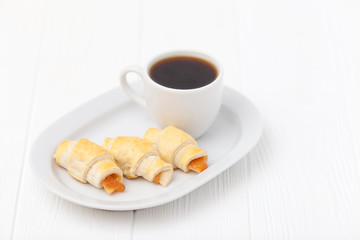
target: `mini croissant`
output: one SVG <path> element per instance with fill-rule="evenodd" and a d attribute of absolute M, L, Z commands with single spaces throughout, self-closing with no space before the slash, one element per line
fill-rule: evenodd
<path fill-rule="evenodd" d="M 58 165 L 68 170 L 68 173 L 77 180 L 83 183 L 89 183 L 98 188 L 104 187 L 105 191 L 110 194 L 116 191 L 122 192 L 126 189 L 122 183 L 123 175 L 121 170 L 117 165 L 112 155 L 100 146 L 86 139 L 82 139 L 78 141 L 67 140 L 60 143 L 56 150 L 55 157 Z"/>
<path fill-rule="evenodd" d="M 202 149 L 198 148 L 197 143 L 195 139 L 185 132 L 173 126 L 169 126 L 163 130 L 155 128 L 149 128 L 145 134 L 144 139 L 151 143 L 152 145 L 158 149 L 160 157 L 165 161 L 173 165 L 174 168 L 180 168 L 182 171 L 187 172 L 190 170 L 200 173 L 208 167 L 207 162 L 208 157 L 206 151 Z"/>
<path fill-rule="evenodd" d="M 124 176 L 130 178 L 134 178 L 141 176 L 147 180 L 156 184 L 160 184 L 165 187 L 169 184 L 172 178 L 173 174 L 173 170 L 172 165 L 168 163 L 161 160 L 156 149 L 149 143 L 143 139 L 138 137 L 116 137 L 115 139 L 107 138 L 104 141 L 104 146 L 114 157 L 120 167 L 124 172 Z"/>

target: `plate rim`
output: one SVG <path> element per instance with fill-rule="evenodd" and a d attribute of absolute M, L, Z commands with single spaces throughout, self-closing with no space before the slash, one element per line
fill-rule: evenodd
<path fill-rule="evenodd" d="M 132 207 L 127 205 L 123 207 L 120 205 L 109 205 L 84 201 L 68 195 L 52 186 L 52 184 L 47 182 L 38 172 L 35 166 L 34 154 L 36 148 L 35 147 L 45 134 L 59 123 L 71 115 L 77 112 L 86 106 L 90 102 L 95 101 L 102 98 L 108 94 L 118 91 L 118 87 L 105 92 L 83 103 L 54 121 L 39 133 L 32 144 L 30 154 L 30 167 L 34 176 L 42 184 L 51 192 L 59 197 L 76 204 L 90 208 L 115 211 L 125 211 L 136 210 L 154 207 L 168 203 L 182 197 L 200 187 L 209 181 L 213 179 L 242 159 L 256 146 L 262 136 L 263 128 L 263 119 L 258 109 L 252 101 L 251 101 L 241 93 L 227 86 L 224 86 L 224 93 L 230 90 L 231 95 L 235 95 L 243 101 L 250 107 L 251 107 L 254 114 L 257 118 L 258 124 L 258 130 L 255 136 L 255 139 L 249 148 L 240 156 L 236 156 L 236 151 L 241 145 L 239 139 L 234 146 L 223 156 L 220 158 L 225 158 L 230 159 L 214 173 L 194 176 L 194 178 L 199 178 L 195 185 L 189 188 L 182 187 L 180 192 L 169 197 L 155 201 L 147 202 L 149 203 L 138 204 Z M 132 100 L 126 98 L 125 94 L 121 94 L 121 101 Z M 224 104 L 225 98 L 224 96 L 221 104 Z"/>

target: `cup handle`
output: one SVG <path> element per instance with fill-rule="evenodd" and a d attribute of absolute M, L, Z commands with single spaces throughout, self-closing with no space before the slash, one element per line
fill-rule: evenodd
<path fill-rule="evenodd" d="M 144 83 L 145 78 L 144 73 L 144 69 L 136 65 L 130 65 L 123 69 L 120 75 L 120 84 L 122 88 L 129 97 L 138 104 L 143 107 L 146 107 L 146 102 L 143 96 L 138 95 L 140 94 L 135 93 L 133 89 L 130 86 L 127 79 L 127 74 L 132 72 L 140 76 L 141 79 Z"/>

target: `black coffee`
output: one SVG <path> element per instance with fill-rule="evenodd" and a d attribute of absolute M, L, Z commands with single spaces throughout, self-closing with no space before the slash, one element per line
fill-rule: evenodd
<path fill-rule="evenodd" d="M 183 56 L 178 56 L 164 59 L 157 62 L 151 67 L 149 72 L 150 76 L 153 80 L 159 84 L 169 88 L 182 89 L 190 89 L 199 88 L 211 83 L 215 80 L 218 74 L 215 66 L 208 62 L 202 59 L 193 57 Z"/>

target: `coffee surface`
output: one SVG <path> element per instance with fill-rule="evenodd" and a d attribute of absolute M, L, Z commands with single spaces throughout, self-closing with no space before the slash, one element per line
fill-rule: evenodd
<path fill-rule="evenodd" d="M 174 57 L 163 59 L 155 63 L 150 69 L 149 73 L 152 80 L 159 84 L 169 88 L 180 89 L 190 89 L 199 88 L 209 84 L 215 80 L 218 74 L 215 66 L 212 64 L 202 59 L 193 57 L 183 56 Z"/>

